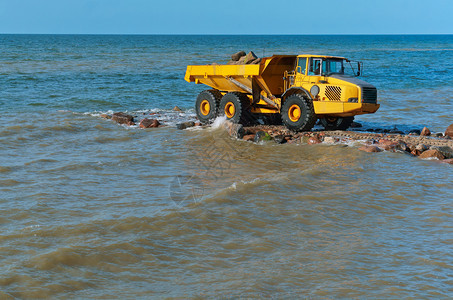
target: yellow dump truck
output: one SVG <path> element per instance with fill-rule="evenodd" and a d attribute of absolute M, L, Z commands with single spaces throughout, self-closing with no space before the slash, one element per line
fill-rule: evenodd
<path fill-rule="evenodd" d="M 185 77 L 185 81 L 208 85 L 213 89 L 202 91 L 198 96 L 196 102 L 196 113 L 199 120 L 203 123 L 208 123 L 220 115 L 224 115 L 232 121 L 247 124 L 261 114 L 281 117 L 281 122 L 291 130 L 296 131 L 310 131 L 318 119 L 326 130 L 344 130 L 348 128 L 356 115 L 376 112 L 380 106 L 377 102 L 377 90 L 374 86 L 357 78 L 361 73 L 363 66 L 361 62 L 353 62 L 343 57 L 316 55 L 276 55 L 263 58 L 259 64 L 253 65 L 248 64 L 240 65 L 188 65 Z"/>

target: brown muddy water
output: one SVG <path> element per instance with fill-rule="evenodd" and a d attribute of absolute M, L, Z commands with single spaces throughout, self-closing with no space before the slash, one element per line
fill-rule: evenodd
<path fill-rule="evenodd" d="M 194 119 L 194 100 L 203 87 L 187 84 L 183 79 L 186 64 L 219 61 L 238 50 L 266 49 L 276 53 L 317 53 L 339 55 L 365 61 L 367 79 L 378 87 L 381 109 L 375 114 L 356 118 L 365 127 L 396 128 L 404 131 L 428 127 L 434 132 L 442 131 L 452 123 L 452 36 L 319 36 L 314 43 L 312 37 L 294 36 L 245 37 L 213 36 L 0 36 L 1 61 L 0 121 L 0 299 L 69 299 L 254 298 L 290 299 L 299 298 L 450 299 L 453 295 L 453 166 L 435 161 L 423 160 L 392 152 L 364 153 L 354 145 L 307 145 L 264 143 L 258 144 L 230 139 L 221 128 L 176 130 L 175 123 Z M 99 117 L 100 112 L 126 111 L 142 118 L 154 112 L 168 126 L 146 130 L 119 125 Z M 400 63 L 400 71 L 391 67 L 395 61 Z M 175 104 L 182 108 L 182 112 L 171 111 Z"/>

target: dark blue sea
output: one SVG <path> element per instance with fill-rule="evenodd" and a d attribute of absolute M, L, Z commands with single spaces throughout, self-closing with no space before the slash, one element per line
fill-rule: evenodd
<path fill-rule="evenodd" d="M 229 139 L 220 128 L 176 130 L 176 123 L 195 119 L 194 105 L 197 94 L 207 87 L 184 81 L 186 66 L 194 64 L 227 63 L 231 54 L 240 50 L 253 51 L 260 57 L 276 54 L 320 54 L 344 56 L 364 63 L 363 79 L 377 86 L 380 108 L 377 113 L 355 117 L 364 128 L 396 129 L 406 132 L 426 126 L 434 133 L 443 132 L 453 121 L 453 35 L 248 36 L 142 35 L 0 35 L 0 299 L 70 298 L 173 299 L 199 298 L 350 299 L 453 298 L 453 169 L 450 165 L 391 152 L 364 153 L 354 145 L 257 144 Z M 126 112 L 140 119 L 153 114 L 167 126 L 150 129 L 120 125 L 99 116 L 119 111 Z M 181 112 L 171 110 L 180 106 Z"/>

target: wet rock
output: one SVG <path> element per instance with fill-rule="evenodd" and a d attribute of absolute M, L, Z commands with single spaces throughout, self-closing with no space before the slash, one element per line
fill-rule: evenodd
<path fill-rule="evenodd" d="M 195 126 L 195 122 L 191 121 L 186 122 L 180 123 L 176 125 L 177 129 L 183 130 L 191 127 Z"/>
<path fill-rule="evenodd" d="M 320 137 L 314 136 L 310 137 L 309 137 L 307 141 L 307 144 L 311 145 L 315 144 L 319 144 L 322 143 L 320 139 L 318 138 Z"/>
<path fill-rule="evenodd" d="M 274 136 L 274 141 L 279 144 L 287 143 L 286 142 L 287 140 L 285 139 L 285 135 L 281 134 Z"/>
<path fill-rule="evenodd" d="M 372 153 L 370 152 L 380 152 L 382 151 L 379 147 L 371 145 L 366 145 L 359 148 L 360 151 L 368 152 Z"/>
<path fill-rule="evenodd" d="M 453 138 L 453 124 L 452 124 L 448 126 L 444 134 L 446 136 L 450 136 L 448 137 Z"/>
<path fill-rule="evenodd" d="M 230 136 L 234 138 L 241 139 L 243 138 L 245 132 L 243 126 L 244 125 L 234 123 L 230 121 L 226 121 L 222 123 L 222 127 L 226 130 Z"/>
<path fill-rule="evenodd" d="M 430 130 L 426 127 L 424 127 L 421 132 L 420 135 L 421 136 L 430 136 L 431 134 Z"/>
<path fill-rule="evenodd" d="M 262 131 L 259 131 L 255 134 L 254 141 L 258 143 L 259 142 L 264 141 L 268 141 L 272 140 L 272 138 L 267 132 L 260 130 Z"/>
<path fill-rule="evenodd" d="M 420 135 L 421 133 L 421 131 L 417 129 L 414 129 L 408 132 L 410 133 L 407 134 L 412 135 Z"/>
<path fill-rule="evenodd" d="M 453 166 L 453 158 L 449 159 L 446 159 L 440 161 L 443 163 L 452 164 Z"/>
<path fill-rule="evenodd" d="M 427 145 L 423 144 L 418 144 L 415 148 L 415 149 L 421 151 L 419 152 L 423 152 L 429 149 L 429 147 Z"/>
<path fill-rule="evenodd" d="M 236 53 L 231 56 L 231 60 L 234 61 L 239 61 L 240 58 L 247 55 L 246 54 L 244 51 L 240 51 Z"/>
<path fill-rule="evenodd" d="M 120 124 L 133 125 L 135 125 L 134 121 L 134 117 L 125 113 L 121 112 L 117 112 L 112 115 L 112 120 Z"/>
<path fill-rule="evenodd" d="M 442 137 L 445 135 L 443 133 L 439 132 L 438 133 L 434 133 L 433 136 L 438 137 Z"/>
<path fill-rule="evenodd" d="M 395 134 L 404 134 L 404 132 L 396 129 L 391 129 L 393 130 L 388 131 L 388 133 Z"/>
<path fill-rule="evenodd" d="M 104 119 L 110 119 L 113 117 L 107 114 L 100 114 L 100 117 Z"/>
<path fill-rule="evenodd" d="M 414 149 L 410 151 L 410 153 L 415 156 L 419 156 L 422 152 L 420 150 Z"/>
<path fill-rule="evenodd" d="M 254 141 L 255 135 L 256 134 L 247 134 L 249 135 L 244 135 L 243 138 L 243 140 L 248 141 Z"/>
<path fill-rule="evenodd" d="M 362 126 L 363 125 L 357 122 L 352 122 L 350 126 L 350 128 L 361 128 Z"/>
<path fill-rule="evenodd" d="M 438 151 L 447 159 L 453 158 L 453 149 L 447 146 L 432 146 L 431 145 L 430 150 L 436 150 Z"/>
<path fill-rule="evenodd" d="M 194 126 L 202 126 L 202 123 L 198 121 L 196 122 L 195 122 Z"/>
<path fill-rule="evenodd" d="M 334 144 L 340 140 L 338 138 L 330 137 L 324 137 L 324 138 L 323 142 L 327 144 Z"/>
<path fill-rule="evenodd" d="M 173 111 L 182 112 L 182 110 L 177 106 L 176 105 L 173 109 Z"/>
<path fill-rule="evenodd" d="M 440 151 L 434 149 L 432 150 L 427 150 L 420 154 L 419 157 L 420 158 L 425 159 L 432 158 L 436 158 L 440 160 L 443 160 L 445 158 Z"/>
<path fill-rule="evenodd" d="M 150 119 L 146 118 L 142 120 L 141 121 L 139 125 L 140 128 L 154 128 L 159 127 L 160 123 L 157 119 Z"/>
<path fill-rule="evenodd" d="M 244 59 L 245 64 L 249 64 L 254 61 L 258 58 L 251 50 L 245 57 L 245 61 Z"/>

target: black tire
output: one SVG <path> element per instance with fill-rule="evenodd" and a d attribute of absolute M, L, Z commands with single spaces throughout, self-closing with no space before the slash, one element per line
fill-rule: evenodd
<path fill-rule="evenodd" d="M 200 93 L 197 97 L 195 108 L 197 117 L 201 123 L 209 123 L 213 121 L 218 115 L 218 111 L 220 99 L 221 99 L 222 95 L 219 90 L 205 90 Z"/>
<path fill-rule="evenodd" d="M 354 119 L 354 117 L 339 117 L 327 116 L 325 117 L 320 119 L 321 124 L 324 128 L 326 130 L 344 130 L 348 129 L 351 125 Z"/>
<path fill-rule="evenodd" d="M 317 118 L 314 112 L 313 104 L 310 99 L 306 99 L 302 94 L 294 94 L 285 99 L 282 107 L 281 112 L 282 123 L 289 129 L 293 131 L 308 131 L 312 129 L 316 122 Z"/>
<path fill-rule="evenodd" d="M 222 98 L 220 102 L 219 109 L 219 115 L 226 115 L 227 119 L 235 123 L 240 123 L 244 125 L 248 124 L 251 121 L 250 104 L 249 98 L 244 94 L 236 92 L 232 92 L 225 94 Z"/>

